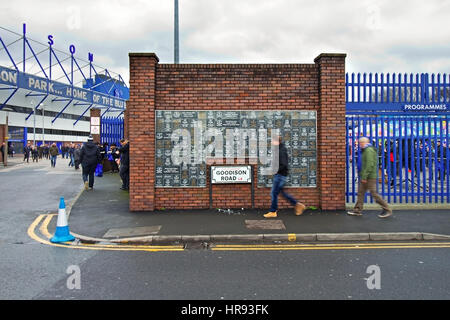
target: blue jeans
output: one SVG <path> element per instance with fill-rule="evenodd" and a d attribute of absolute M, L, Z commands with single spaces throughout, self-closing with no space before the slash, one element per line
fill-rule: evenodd
<path fill-rule="evenodd" d="M 72 153 L 70 156 L 70 161 L 68 166 L 74 166 L 75 164 L 74 156 Z"/>
<path fill-rule="evenodd" d="M 273 179 L 273 184 L 271 194 L 272 203 L 271 204 L 270 212 L 276 212 L 278 209 L 278 195 L 281 193 L 283 197 L 287 199 L 292 205 L 296 205 L 297 204 L 297 200 L 295 199 L 290 195 L 283 190 L 286 180 L 286 176 L 280 175 L 281 174 L 276 174 Z"/>
<path fill-rule="evenodd" d="M 56 162 L 57 156 L 51 156 L 51 164 L 54 168 L 56 166 Z"/>

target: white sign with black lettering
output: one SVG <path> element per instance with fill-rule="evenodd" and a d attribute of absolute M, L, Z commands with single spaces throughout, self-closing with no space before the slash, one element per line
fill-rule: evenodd
<path fill-rule="evenodd" d="M 211 166 L 211 184 L 224 184 L 247 183 L 252 183 L 252 177 L 251 173 L 252 171 L 251 166 Z"/>

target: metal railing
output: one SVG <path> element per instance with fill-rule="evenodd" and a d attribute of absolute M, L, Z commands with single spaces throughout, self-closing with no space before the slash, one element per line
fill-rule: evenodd
<path fill-rule="evenodd" d="M 346 159 L 346 202 L 351 203 L 356 202 L 358 187 L 358 161 L 361 156 L 361 151 L 358 145 L 358 139 L 363 136 L 368 137 L 379 153 L 378 192 L 390 203 L 450 203 L 449 168 L 450 162 L 449 115 L 422 116 L 346 115 L 346 134 L 347 138 Z"/>

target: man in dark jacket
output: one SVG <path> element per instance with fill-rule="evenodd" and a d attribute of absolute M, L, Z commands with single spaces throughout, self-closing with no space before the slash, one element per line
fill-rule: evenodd
<path fill-rule="evenodd" d="M 129 144 L 128 140 L 122 139 L 120 142 L 122 146 L 119 150 L 119 151 L 121 155 L 120 166 L 120 176 L 122 180 L 122 185 L 121 189 L 124 190 L 129 190 Z"/>
<path fill-rule="evenodd" d="M 97 165 L 101 160 L 100 156 L 100 152 L 98 148 L 94 142 L 92 136 L 89 136 L 88 141 L 81 149 L 80 154 L 80 162 L 82 166 L 82 176 L 85 186 L 85 190 L 93 190 L 95 172 Z"/>
<path fill-rule="evenodd" d="M 31 145 L 29 142 L 23 149 L 24 154 L 24 158 L 23 161 L 27 161 L 28 164 L 29 162 L 29 160 L 30 154 L 32 150 Z"/>
<path fill-rule="evenodd" d="M 271 194 L 272 203 L 271 205 L 270 212 L 263 216 L 266 218 L 277 218 L 278 202 L 278 195 L 281 193 L 283 197 L 287 199 L 291 204 L 295 206 L 295 211 L 298 216 L 302 214 L 306 208 L 306 206 L 295 199 L 290 195 L 283 190 L 285 184 L 289 169 L 288 164 L 288 155 L 286 147 L 282 141 L 281 136 L 276 136 L 272 141 L 272 149 L 276 149 L 278 146 L 279 158 L 278 160 L 279 166 L 277 173 L 273 176 L 273 184 Z"/>
<path fill-rule="evenodd" d="M 49 146 L 47 143 L 44 147 L 44 155 L 46 159 L 49 159 L 50 155 L 49 157 Z"/>
<path fill-rule="evenodd" d="M 111 173 L 119 172 L 118 161 L 116 160 L 120 159 L 120 154 L 119 150 L 116 145 L 117 144 L 111 144 L 111 148 L 109 152 L 108 153 L 108 160 L 110 161 L 111 169 Z"/>

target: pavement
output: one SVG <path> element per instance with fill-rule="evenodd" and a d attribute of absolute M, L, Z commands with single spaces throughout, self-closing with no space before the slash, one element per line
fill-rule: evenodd
<path fill-rule="evenodd" d="M 74 201 L 68 205 L 67 211 L 71 233 L 82 241 L 98 243 L 179 243 L 196 242 L 200 243 L 237 242 L 253 243 L 264 242 L 298 242 L 369 241 L 450 240 L 450 210 L 446 209 L 425 210 L 421 207 L 414 209 L 396 209 L 391 217 L 384 219 L 376 217 L 381 210 L 367 210 L 362 217 L 347 216 L 346 211 L 324 211 L 307 209 L 301 216 L 296 216 L 293 209 L 280 210 L 277 219 L 266 219 L 262 216 L 268 211 L 261 209 L 237 209 L 219 208 L 199 210 L 159 210 L 152 212 L 130 212 L 128 207 L 129 199 L 128 192 L 120 190 L 120 179 L 118 174 L 105 173 L 102 177 L 95 177 L 94 191 L 86 191 L 82 189 Z M 51 229 L 56 225 L 50 225 Z"/>

